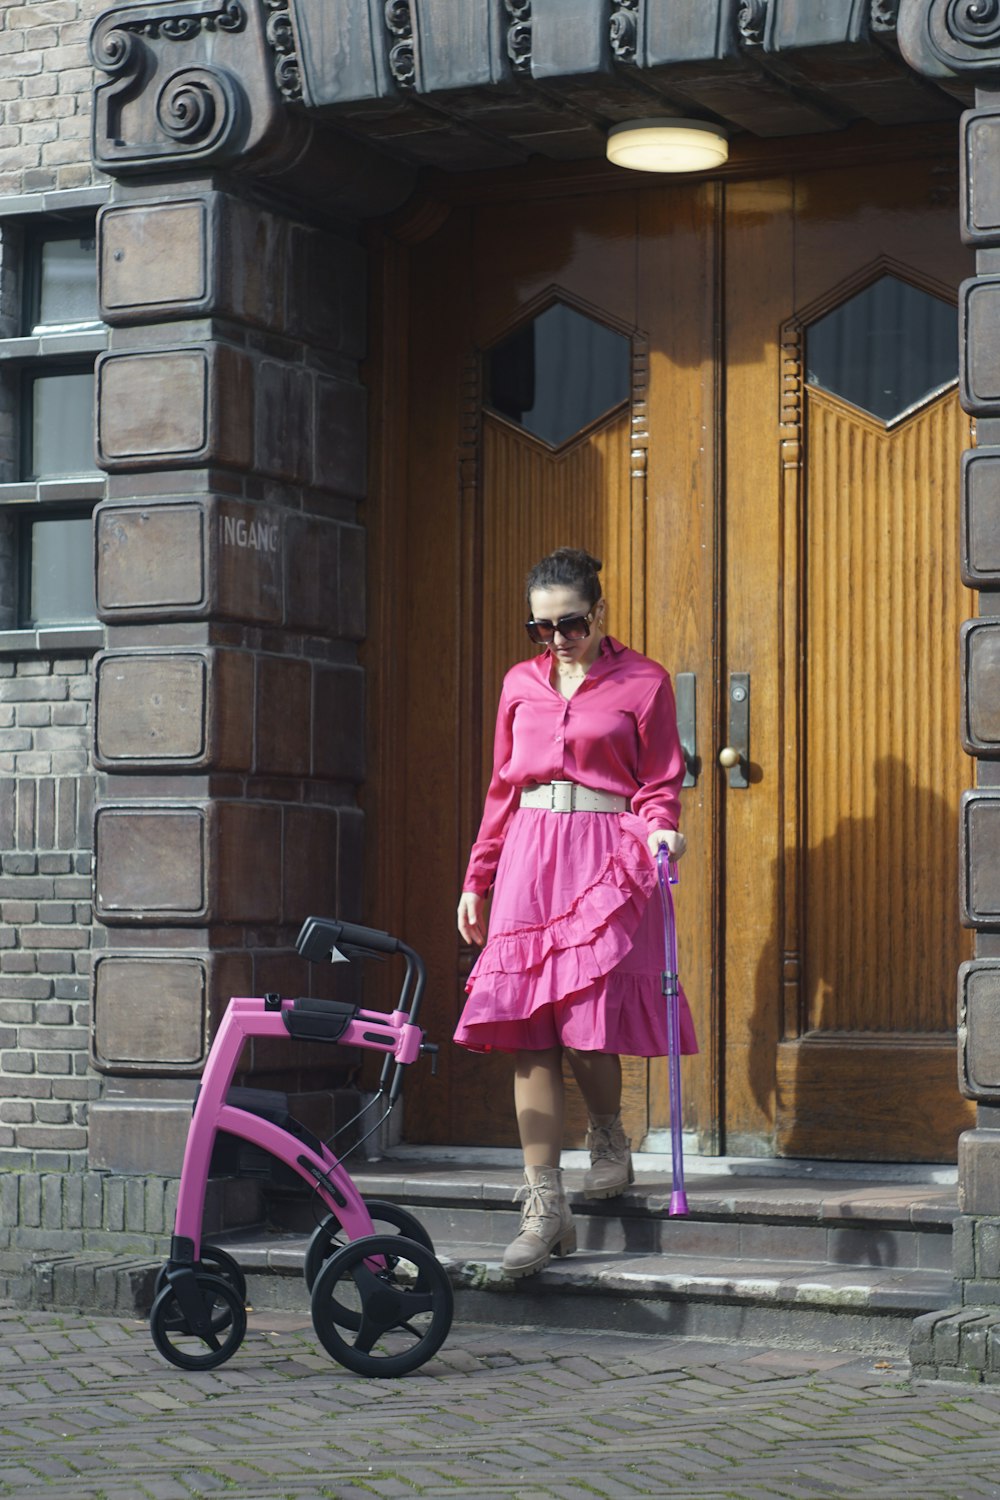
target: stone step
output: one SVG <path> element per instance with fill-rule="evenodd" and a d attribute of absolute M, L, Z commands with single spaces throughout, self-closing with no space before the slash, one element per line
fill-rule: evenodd
<path fill-rule="evenodd" d="M 874 1181 L 869 1177 L 784 1179 L 753 1175 L 727 1176 L 689 1172 L 687 1183 L 689 1215 L 668 1217 L 669 1184 L 664 1182 L 662 1164 L 645 1168 L 640 1157 L 634 1186 L 616 1199 L 590 1202 L 580 1193 L 584 1166 L 566 1168 L 565 1179 L 582 1247 L 592 1251 L 734 1257 L 950 1271 L 952 1225 L 959 1212 L 954 1183 Z M 395 1162 L 390 1159 L 355 1171 L 354 1178 L 364 1196 L 386 1198 L 410 1208 L 436 1242 L 457 1252 L 465 1244 L 504 1247 L 516 1231 L 518 1208 L 512 1199 L 521 1176 L 516 1169 L 500 1166 L 444 1167 L 432 1161 Z M 308 1231 L 309 1220 L 297 1226 Z"/>
<path fill-rule="evenodd" d="M 579 1194 L 583 1163 L 567 1168 L 566 1181 L 578 1227 L 578 1251 L 534 1277 L 512 1281 L 500 1269 L 501 1250 L 516 1230 L 518 1210 L 511 1200 L 520 1174 L 511 1166 L 388 1160 L 355 1169 L 354 1179 L 365 1196 L 405 1204 L 427 1229 L 455 1287 L 457 1314 L 473 1321 L 626 1331 L 728 1339 L 763 1339 L 824 1346 L 905 1351 L 914 1318 L 943 1309 L 956 1299 L 951 1267 L 951 1228 L 958 1211 L 954 1184 L 916 1176 L 904 1181 L 859 1170 L 855 1176 L 782 1176 L 688 1171 L 689 1217 L 668 1218 L 669 1190 L 660 1158 L 650 1167 L 640 1157 L 636 1186 L 618 1199 L 590 1203 Z M 257 1305 L 305 1309 L 302 1269 L 311 1217 L 296 1232 L 242 1233 L 224 1241 L 248 1271 L 250 1297 Z"/>

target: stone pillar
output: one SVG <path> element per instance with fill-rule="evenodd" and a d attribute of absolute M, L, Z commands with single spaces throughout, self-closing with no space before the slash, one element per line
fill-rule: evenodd
<path fill-rule="evenodd" d="M 106 1082 L 90 1113 L 90 1164 L 103 1170 L 173 1174 L 178 1172 L 194 1089 L 220 1009 L 233 994 L 325 992 L 334 976 L 299 961 L 291 950 L 299 923 L 310 913 L 361 918 L 362 815 L 354 797 L 364 771 L 363 679 L 356 652 L 365 629 L 364 542 L 355 511 L 365 487 L 366 398 L 357 371 L 364 348 L 364 253 L 357 243 L 257 206 L 224 181 L 189 178 L 176 186 L 119 184 L 98 225 L 100 296 L 112 340 L 97 366 L 97 446 L 110 489 L 95 518 L 96 598 L 109 638 L 95 665 L 95 916 L 106 934 L 93 977 L 93 1060 Z M 315 1129 L 330 1133 L 333 1086 L 345 1081 L 348 1061 L 333 1049 L 257 1046 L 245 1060 L 246 1076 L 293 1094 L 293 1108 Z"/>
<path fill-rule="evenodd" d="M 1000 17 L 995 6 L 951 3 L 947 0 L 901 0 L 899 42 L 910 64 L 933 78 L 973 82 L 976 105 L 962 117 L 961 234 L 977 250 L 977 275 L 961 287 L 960 389 L 963 408 L 977 418 L 977 448 L 962 455 L 961 557 L 964 582 L 980 591 L 980 616 L 963 627 L 961 645 L 963 675 L 962 732 L 965 749 L 975 758 L 976 786 L 963 800 L 960 831 L 960 902 L 962 922 L 976 930 L 976 957 L 961 967 L 958 980 L 959 1084 L 964 1095 L 977 1101 L 977 1124 L 959 1142 L 959 1216 L 954 1232 L 954 1264 L 958 1304 L 917 1320 L 910 1346 L 914 1375 L 1000 1384 Z"/>

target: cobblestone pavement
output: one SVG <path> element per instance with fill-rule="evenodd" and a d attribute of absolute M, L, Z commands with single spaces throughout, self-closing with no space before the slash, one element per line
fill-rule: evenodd
<path fill-rule="evenodd" d="M 479 1500 L 581 1500 L 585 1497 L 669 1496 L 676 1500 L 755 1500 L 759 1497 L 878 1497 L 883 1500 L 958 1500 L 1000 1496 L 1000 1389 L 909 1385 L 906 1365 L 898 1358 L 639 1338 L 607 1333 L 555 1334 L 542 1330 L 456 1325 L 443 1351 L 419 1372 L 400 1381 L 368 1381 L 346 1373 L 323 1354 L 306 1319 L 289 1313 L 252 1313 L 248 1338 L 229 1363 L 209 1373 L 186 1374 L 163 1363 L 139 1321 L 0 1309 L 0 1496 L 26 1500 L 176 1500 L 229 1494 L 247 1500 L 348 1500 L 377 1496 L 475 1497 Z"/>

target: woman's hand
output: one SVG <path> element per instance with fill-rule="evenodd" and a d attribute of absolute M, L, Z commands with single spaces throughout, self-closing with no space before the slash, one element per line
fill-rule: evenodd
<path fill-rule="evenodd" d="M 485 898 L 477 892 L 464 891 L 459 902 L 457 914 L 458 930 L 464 942 L 483 945 L 486 939 L 486 933 L 483 917 Z"/>
<path fill-rule="evenodd" d="M 686 838 L 680 831 L 665 829 L 657 829 L 648 836 L 648 847 L 655 861 L 660 844 L 666 844 L 671 857 L 675 860 L 680 859 L 686 849 Z"/>

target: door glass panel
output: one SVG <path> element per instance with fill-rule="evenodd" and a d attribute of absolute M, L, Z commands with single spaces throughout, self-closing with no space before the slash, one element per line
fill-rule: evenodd
<path fill-rule="evenodd" d="M 33 478 L 79 475 L 95 472 L 94 439 L 94 374 L 88 371 L 36 376 L 31 382 L 31 438 L 26 477 Z"/>
<path fill-rule="evenodd" d="M 806 333 L 807 382 L 838 396 L 888 423 L 956 379 L 958 338 L 956 307 L 891 275 L 887 274 L 813 324 Z"/>
<path fill-rule="evenodd" d="M 563 304 L 555 303 L 490 350 L 486 357 L 487 404 L 498 413 L 554 448 L 559 446 L 607 412 L 624 402 L 629 396 L 631 343 L 627 337 Z"/>

